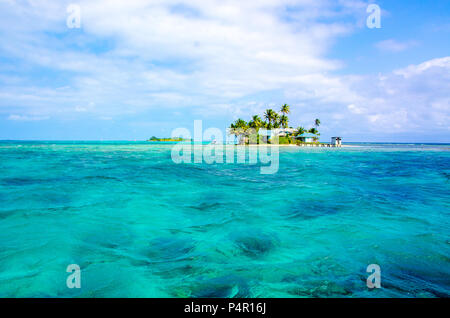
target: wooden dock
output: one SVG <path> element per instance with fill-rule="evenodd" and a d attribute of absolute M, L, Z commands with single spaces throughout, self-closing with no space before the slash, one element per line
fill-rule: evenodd
<path fill-rule="evenodd" d="M 298 145 L 298 146 L 303 147 L 341 147 L 341 145 L 327 144 L 313 144 L 305 143 L 301 143 L 299 144 Z"/>

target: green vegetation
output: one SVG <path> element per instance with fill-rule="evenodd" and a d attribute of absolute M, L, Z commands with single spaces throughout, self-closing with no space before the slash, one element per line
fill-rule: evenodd
<path fill-rule="evenodd" d="M 191 141 L 191 139 L 185 139 L 180 137 L 168 138 L 158 138 L 154 136 L 153 136 L 147 141 L 156 142 L 176 142 L 187 141 Z"/>
<path fill-rule="evenodd" d="M 304 134 L 305 132 L 306 134 L 306 129 L 304 127 L 300 126 L 299 126 L 296 131 L 295 136 L 299 136 Z"/>
<path fill-rule="evenodd" d="M 315 128 L 311 128 L 308 132 L 312 134 L 319 135 L 319 133 L 317 129 Z"/>
<path fill-rule="evenodd" d="M 317 129 L 319 127 L 321 123 L 319 119 L 315 119 L 315 125 Z"/>
<path fill-rule="evenodd" d="M 252 119 L 253 120 L 248 123 L 249 127 L 253 128 L 258 132 L 260 128 L 263 128 L 265 124 L 258 115 L 254 115 L 252 118 Z"/>
<path fill-rule="evenodd" d="M 252 119 L 248 122 L 240 118 L 230 125 L 230 133 L 239 139 L 240 144 L 257 143 L 259 144 L 260 139 L 259 130 L 262 128 L 269 130 L 278 129 L 282 127 L 284 129 L 291 128 L 285 133 L 283 131 L 279 137 L 279 144 L 296 144 L 297 142 L 296 137 L 300 136 L 306 133 L 308 133 L 318 136 L 313 138 L 316 143 L 321 135 L 317 129 L 321 123 L 319 119 L 315 119 L 314 124 L 315 128 L 306 129 L 300 125 L 296 130 L 289 126 L 289 120 L 288 115 L 290 112 L 290 106 L 286 104 L 281 105 L 280 114 L 272 109 L 268 109 L 263 113 L 264 121 L 257 115 L 252 116 Z"/>
<path fill-rule="evenodd" d="M 295 139 L 291 137 L 281 136 L 283 137 L 279 137 L 278 144 L 295 144 Z"/>

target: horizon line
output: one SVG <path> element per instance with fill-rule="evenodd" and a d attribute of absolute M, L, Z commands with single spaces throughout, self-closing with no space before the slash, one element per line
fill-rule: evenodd
<path fill-rule="evenodd" d="M 0 142 L 88 142 L 86 141 L 95 142 L 150 142 L 152 141 L 141 139 L 110 139 L 0 139 Z M 341 143 L 363 143 L 386 144 L 441 144 L 443 145 L 450 144 L 450 142 L 422 142 L 418 141 L 410 142 L 385 141 L 344 141 Z M 211 140 L 201 140 L 204 141 L 213 141 Z M 195 142 L 197 140 L 191 140 Z"/>

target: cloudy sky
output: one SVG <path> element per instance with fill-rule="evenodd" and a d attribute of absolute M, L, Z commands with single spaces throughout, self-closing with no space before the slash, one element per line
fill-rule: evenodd
<path fill-rule="evenodd" d="M 224 129 L 232 121 L 240 117 L 248 120 L 252 114 L 262 114 L 267 107 L 277 109 L 285 102 L 291 106 L 290 125 L 311 127 L 315 118 L 321 118 L 322 141 L 333 135 L 343 136 L 345 141 L 430 142 L 450 142 L 450 0 L 423 1 L 295 0 L 189 0 L 94 0 L 80 1 L 0 0 L 0 139 L 142 140 L 152 136 L 169 136 L 172 130 L 179 127 L 191 128 L 195 119 L 202 119 L 204 128 L 213 127 Z M 381 9 L 381 28 L 368 28 L 366 24 L 368 3 L 377 3 Z M 68 28 L 68 4 L 77 4 L 81 9 L 81 28 Z"/>

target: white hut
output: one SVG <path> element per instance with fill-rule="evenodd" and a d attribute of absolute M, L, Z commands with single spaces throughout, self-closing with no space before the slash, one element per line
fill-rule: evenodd
<path fill-rule="evenodd" d="M 308 133 L 304 133 L 301 135 L 299 135 L 295 138 L 297 139 L 301 141 L 301 142 L 312 143 L 318 140 L 318 136 L 314 134 Z"/>
<path fill-rule="evenodd" d="M 337 147 L 341 147 L 342 145 L 341 140 L 342 142 L 342 138 L 340 137 L 332 137 L 331 140 L 331 144 Z"/>

